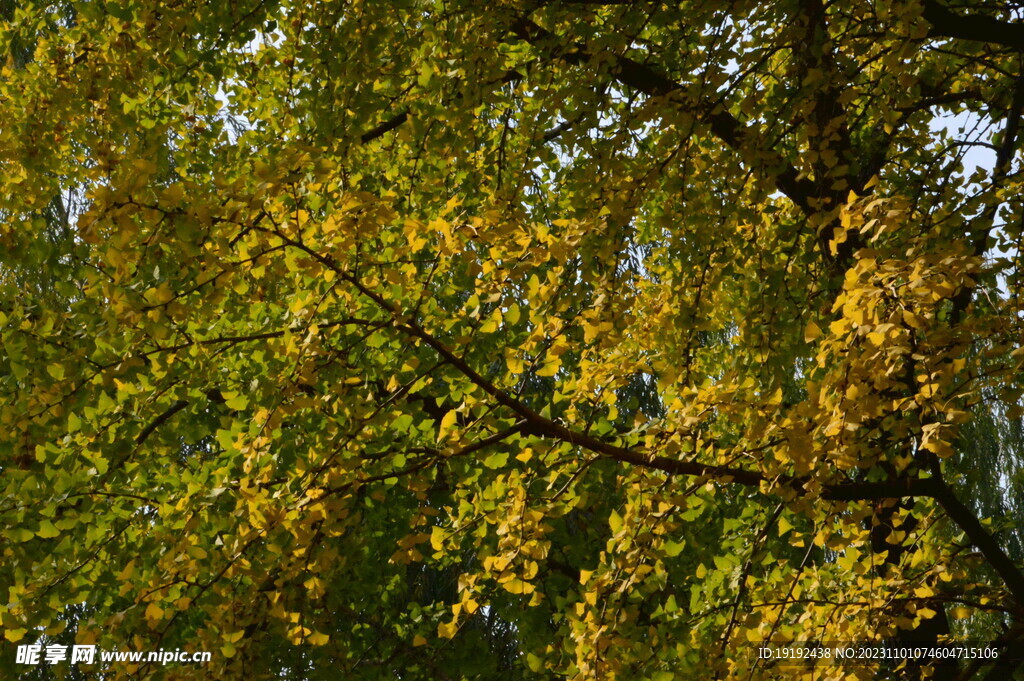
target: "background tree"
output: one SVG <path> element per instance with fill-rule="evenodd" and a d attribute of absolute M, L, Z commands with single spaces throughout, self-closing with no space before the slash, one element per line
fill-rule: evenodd
<path fill-rule="evenodd" d="M 867 2 L 326 2 L 120 2 L 0 4 L 6 63 L 0 70 L 0 214 L 4 241 L 0 437 L 4 553 L 0 618 L 7 642 L 72 640 L 116 648 L 215 650 L 210 667 L 115 666 L 111 677 L 346 678 L 787 678 L 794 670 L 756 659 L 756 642 L 983 639 L 1005 655 L 1002 667 L 980 662 L 820 668 L 818 677 L 1005 678 L 1016 672 L 1024 590 L 1019 538 L 1021 349 L 1021 16 L 1015 3 Z M 92 674 L 86 667 L 27 673 Z"/>

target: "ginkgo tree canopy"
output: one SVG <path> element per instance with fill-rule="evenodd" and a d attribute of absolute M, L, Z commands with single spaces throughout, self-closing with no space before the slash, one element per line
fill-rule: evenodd
<path fill-rule="evenodd" d="M 34 670 L 51 678 L 236 679 L 792 679 L 794 669 L 758 658 L 760 643 L 974 640 L 1004 660 L 894 661 L 867 667 L 821 665 L 814 678 L 1008 679 L 1024 634 L 1024 568 L 1020 551 L 1022 343 L 1022 143 L 1024 24 L 1019 4 L 979 0 L 703 2 L 465 0 L 0 2 L 0 325 L 0 617 L 7 657 L 18 643 L 94 644 L 105 650 L 212 650 L 209 664 L 58 665 Z"/>

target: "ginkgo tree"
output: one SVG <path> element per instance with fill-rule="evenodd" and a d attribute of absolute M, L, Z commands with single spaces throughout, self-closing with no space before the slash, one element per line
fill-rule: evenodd
<path fill-rule="evenodd" d="M 0 357 L 0 617 L 8 659 L 18 643 L 93 644 L 104 650 L 212 650 L 207 665 L 118 662 L 14 668 L 32 678 L 549 679 L 817 678 L 1010 679 L 1024 632 L 1024 567 L 1020 551 L 1022 336 L 1022 143 L 1024 20 L 1016 3 L 950 0 L 660 3 L 643 0 L 148 1 L 0 2 L 0 219 L 3 353 Z M 889 659 L 866 667 L 821 662 L 811 670 L 761 658 L 758 645 L 797 642 L 932 644 L 972 640 L 1001 659 Z"/>

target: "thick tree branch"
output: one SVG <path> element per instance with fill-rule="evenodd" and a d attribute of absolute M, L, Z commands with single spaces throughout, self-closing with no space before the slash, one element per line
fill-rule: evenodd
<path fill-rule="evenodd" d="M 981 552 L 992 567 L 1000 576 L 1018 604 L 1024 604 L 1024 575 L 1021 571 L 1003 550 L 995 539 L 981 523 L 975 514 L 961 502 L 947 485 L 941 483 L 930 496 L 934 497 L 954 522 L 961 528 L 971 541 Z"/>
<path fill-rule="evenodd" d="M 923 4 L 923 17 L 932 27 L 929 35 L 997 44 L 1019 50 L 1024 50 L 1024 25 L 998 20 L 992 17 L 974 14 L 968 15 L 960 15 L 950 9 L 937 0 L 925 0 Z"/>
<path fill-rule="evenodd" d="M 764 483 L 801 494 L 814 482 L 808 477 L 781 476 L 770 478 L 757 471 L 678 460 L 639 451 L 604 441 L 546 418 L 477 372 L 472 366 L 414 320 L 408 318 L 391 303 L 337 263 L 333 257 L 320 253 L 277 230 L 276 235 L 292 246 L 302 251 L 333 271 L 376 305 L 392 319 L 392 327 L 432 348 L 444 361 L 454 367 L 476 386 L 522 418 L 524 430 L 577 446 L 619 462 L 662 471 L 670 474 L 713 479 L 722 483 L 733 483 L 760 488 Z M 975 516 L 939 478 L 901 477 L 875 482 L 854 482 L 821 486 L 821 497 L 833 501 L 875 500 L 908 497 L 930 497 L 935 499 L 978 548 L 1003 580 L 1019 604 L 1024 602 L 1024 576 Z"/>
<path fill-rule="evenodd" d="M 710 129 L 712 133 L 729 147 L 752 158 L 760 157 L 775 186 L 807 215 L 816 212 L 814 183 L 800 175 L 798 171 L 773 150 L 759 148 L 753 133 L 729 112 L 709 102 L 702 105 L 695 113 Z M 612 74 L 619 83 L 650 96 L 670 99 L 681 96 L 684 92 L 683 86 L 648 66 L 624 56 L 612 55 L 610 59 Z M 548 47 L 555 41 L 555 36 L 531 20 L 522 17 L 511 27 L 517 36 L 534 45 Z M 571 50 L 552 50 L 552 55 L 571 64 L 579 64 L 590 60 L 592 56 L 583 45 L 574 45 Z"/>
<path fill-rule="evenodd" d="M 406 109 L 361 135 L 360 139 L 363 144 L 368 143 L 382 136 L 388 132 L 404 124 L 409 119 L 409 111 Z"/>
<path fill-rule="evenodd" d="M 136 449 L 142 445 L 155 430 L 168 421 L 179 412 L 188 406 L 188 401 L 184 400 L 178 400 L 166 410 L 159 415 L 145 427 L 136 438 Z"/>

